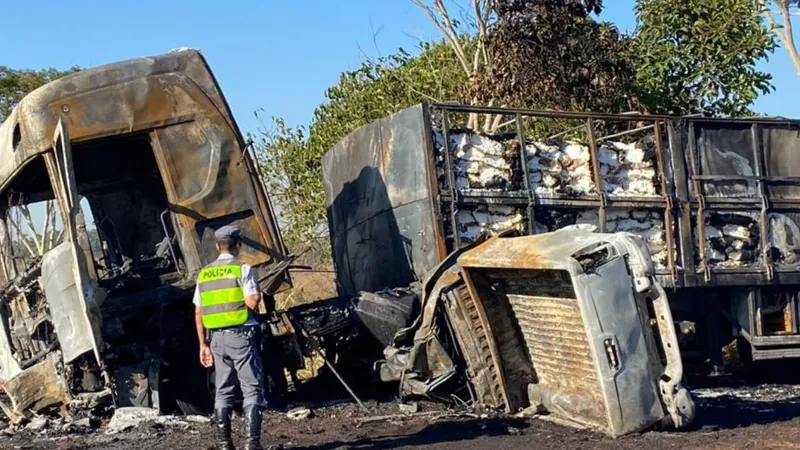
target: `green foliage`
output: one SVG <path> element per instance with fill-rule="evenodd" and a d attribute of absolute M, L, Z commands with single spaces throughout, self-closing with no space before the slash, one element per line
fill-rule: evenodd
<path fill-rule="evenodd" d="M 66 71 L 61 71 L 53 68 L 42 70 L 17 70 L 4 66 L 0 66 L 0 123 L 8 116 L 15 105 L 26 95 L 37 88 L 49 82 L 68 74 L 79 70 L 76 66 Z"/>
<path fill-rule="evenodd" d="M 358 70 L 343 73 L 337 84 L 326 91 L 327 102 L 316 108 L 310 127 L 289 127 L 280 119 L 274 119 L 271 127 L 262 127 L 256 136 L 250 136 L 255 142 L 255 152 L 267 187 L 276 204 L 283 221 L 283 233 L 289 247 L 306 247 L 313 240 L 325 235 L 326 212 L 321 167 L 321 157 L 344 137 L 361 126 L 418 103 L 437 101 L 465 101 L 462 87 L 467 84 L 466 76 L 459 65 L 452 49 L 444 42 L 422 43 L 420 55 L 414 57 L 402 49 L 394 54 L 365 62 Z M 472 49 L 473 43 L 465 37 L 465 46 Z M 320 245 L 326 252 L 329 245 Z"/>
<path fill-rule="evenodd" d="M 756 69 L 756 63 L 769 55 L 776 47 L 773 35 L 763 24 L 753 0 L 638 0 L 635 8 L 638 25 L 629 55 L 636 67 L 636 87 L 641 100 L 650 112 L 683 114 L 701 112 L 736 116 L 750 113 L 748 108 L 760 94 L 771 92 L 771 76 Z"/>
<path fill-rule="evenodd" d="M 633 69 L 624 56 L 628 41 L 612 24 L 594 20 L 591 14 L 601 12 L 602 2 L 595 0 L 498 0 L 495 7 L 496 21 L 491 29 L 488 44 L 493 64 L 478 84 L 477 97 L 484 102 L 491 98 L 498 104 L 539 109 L 590 110 L 609 112 L 624 112 L 635 108 L 634 100 L 627 95 L 633 78 Z"/>

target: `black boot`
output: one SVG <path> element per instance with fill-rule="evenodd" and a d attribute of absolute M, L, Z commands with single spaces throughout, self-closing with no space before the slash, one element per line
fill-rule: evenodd
<path fill-rule="evenodd" d="M 244 411 L 247 422 L 247 436 L 246 450 L 264 450 L 260 443 L 262 419 L 262 413 L 260 405 L 249 405 Z"/>
<path fill-rule="evenodd" d="M 215 418 L 219 432 L 216 446 L 218 450 L 235 450 L 232 439 L 231 430 L 231 423 L 232 409 L 230 408 L 215 409 Z"/>

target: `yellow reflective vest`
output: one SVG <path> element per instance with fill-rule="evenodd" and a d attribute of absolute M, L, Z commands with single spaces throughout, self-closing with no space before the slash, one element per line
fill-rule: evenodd
<path fill-rule="evenodd" d="M 200 297 L 202 312 L 202 319 L 204 327 L 208 329 L 217 329 L 238 326 L 244 324 L 248 318 L 248 310 L 245 303 L 245 297 L 241 282 L 242 272 L 242 265 L 237 260 L 218 260 L 208 265 L 200 271 L 197 283 Z"/>

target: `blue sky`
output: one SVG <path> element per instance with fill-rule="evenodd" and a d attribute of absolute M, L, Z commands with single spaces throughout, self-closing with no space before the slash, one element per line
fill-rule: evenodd
<path fill-rule="evenodd" d="M 323 101 L 325 89 L 336 82 L 341 72 L 358 66 L 365 53 L 371 56 L 389 53 L 398 47 L 413 48 L 418 40 L 439 37 L 422 13 L 408 0 L 309 0 L 305 1 L 241 0 L 235 2 L 174 0 L 170 1 L 142 0 L 135 2 L 111 2 L 72 0 L 68 2 L 38 2 L 35 7 L 26 2 L 10 2 L 2 7 L 4 40 L 0 43 L 0 64 L 18 68 L 68 67 L 74 65 L 89 67 L 128 58 L 164 53 L 170 49 L 185 46 L 201 49 L 209 61 L 243 131 L 254 131 L 258 124 L 252 112 L 263 107 L 267 116 L 283 116 L 290 125 L 305 124 L 312 116 L 314 108 Z M 763 67 L 774 75 L 776 92 L 759 100 L 754 107 L 758 112 L 800 118 L 798 89 L 800 82 L 785 52 L 780 48 Z M 603 19 L 613 21 L 624 31 L 634 28 L 633 0 L 607 0 Z M 377 37 L 377 50 L 373 40 L 373 30 L 382 30 Z"/>

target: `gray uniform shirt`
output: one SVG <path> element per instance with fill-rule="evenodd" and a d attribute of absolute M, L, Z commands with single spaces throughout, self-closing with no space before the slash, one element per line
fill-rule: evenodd
<path fill-rule="evenodd" d="M 259 294 L 258 288 L 253 271 L 252 271 L 250 266 L 246 264 L 242 264 L 242 274 L 241 283 L 245 296 L 255 295 Z M 248 319 L 244 326 L 253 326 L 258 324 L 255 314 L 252 310 L 248 309 Z M 198 307 L 201 306 L 201 302 L 199 288 L 196 287 L 193 300 L 194 305 Z M 221 253 L 217 259 L 217 261 L 226 260 L 226 259 L 231 260 L 235 259 L 233 256 L 227 253 Z"/>

